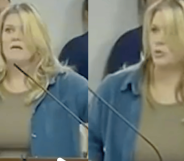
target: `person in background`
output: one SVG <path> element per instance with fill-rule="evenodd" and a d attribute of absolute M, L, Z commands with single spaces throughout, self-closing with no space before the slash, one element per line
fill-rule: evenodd
<path fill-rule="evenodd" d="M 98 95 L 111 105 L 128 121 L 156 147 L 162 157 L 162 161 L 184 161 L 184 155 L 183 151 L 184 147 L 184 63 L 184 0 L 159 0 L 149 7 L 145 14 L 145 19 L 143 27 L 143 52 L 146 59 L 136 64 L 112 74 L 109 74 L 103 81 L 97 91 Z M 89 160 L 100 161 L 157 161 L 161 160 L 153 148 L 144 140 L 122 120 L 103 103 L 98 98 L 94 98 L 89 108 Z"/>
<path fill-rule="evenodd" d="M 86 33 L 80 36 L 73 39 L 66 44 L 62 50 L 59 56 L 59 61 L 62 62 L 68 62 L 66 63 L 70 66 L 74 66 L 76 68 L 76 72 L 77 72 L 83 76 L 87 79 L 88 79 L 88 32 L 86 32 Z M 88 0 L 84 0 L 83 7 L 83 19 L 85 24 L 88 24 Z"/>
<path fill-rule="evenodd" d="M 81 157 L 80 144 L 79 122 L 74 119 L 69 113 L 36 84 L 18 70 L 14 65 L 15 63 L 23 70 L 33 77 L 36 81 L 39 84 L 51 93 L 60 101 L 64 104 L 84 122 L 87 123 L 88 119 L 88 83 L 86 79 L 75 72 L 69 67 L 61 65 L 52 50 L 49 34 L 45 25 L 39 14 L 33 6 L 26 3 L 21 3 L 10 6 L 1 13 L 0 22 L 0 42 L 1 46 L 0 51 L 0 131 L 0 158 L 7 157 L 11 157 L 18 158 L 22 155 L 27 155 L 30 157 L 48 157 L 52 158 L 65 157 L 70 158 L 77 157 Z"/>
<path fill-rule="evenodd" d="M 124 34 L 118 39 L 113 47 L 107 60 L 107 61 L 104 72 L 103 78 L 107 75 L 111 73 L 113 73 L 117 71 L 123 67 L 126 67 L 137 63 L 141 60 L 142 44 L 142 25 L 138 27 L 129 31 Z M 147 7 L 149 6 L 157 0 L 138 0 L 138 9 L 140 17 L 141 25 L 142 23 L 142 21 L 144 13 Z"/>
<path fill-rule="evenodd" d="M 12 0 L 0 0 L 0 13 L 7 7 L 10 5 L 11 1 Z"/>

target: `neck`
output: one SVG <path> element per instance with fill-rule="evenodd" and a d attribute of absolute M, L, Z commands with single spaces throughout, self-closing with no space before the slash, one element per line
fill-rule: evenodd
<path fill-rule="evenodd" d="M 25 79 L 25 75 L 18 70 L 13 64 L 8 64 L 7 67 L 7 71 L 6 80 L 9 82 L 11 82 L 15 80 L 24 80 Z M 24 70 L 26 70 L 26 67 L 20 67 Z"/>
<path fill-rule="evenodd" d="M 25 80 L 26 76 L 20 71 L 12 64 L 7 64 L 7 73 L 6 77 L 3 82 L 4 85 L 9 91 L 14 92 L 21 92 L 27 90 L 27 85 L 26 87 Z M 26 64 L 28 65 L 20 65 L 20 68 L 24 70 L 26 72 L 28 72 L 28 66 L 30 65 Z"/>
<path fill-rule="evenodd" d="M 153 70 L 153 85 L 160 85 L 169 86 L 173 86 L 173 87 L 177 85 L 180 79 L 182 74 L 182 70 L 181 67 L 176 66 L 172 67 L 174 66 L 170 67 L 155 67 Z"/>

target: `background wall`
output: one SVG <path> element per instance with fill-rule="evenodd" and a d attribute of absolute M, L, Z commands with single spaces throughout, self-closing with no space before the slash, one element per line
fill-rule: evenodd
<path fill-rule="evenodd" d="M 66 43 L 70 39 L 83 33 L 83 28 L 81 14 L 83 0 L 33 0 L 12 0 L 12 3 L 28 2 L 33 4 L 37 8 L 44 20 L 48 26 L 52 40 L 54 52 L 57 56 L 58 55 L 62 48 Z"/>
<path fill-rule="evenodd" d="M 90 10 L 89 17 L 89 53 L 89 85 L 92 89 L 96 89 L 100 82 L 102 77 L 102 75 L 106 61 L 109 55 L 111 49 L 116 40 L 126 31 L 138 26 L 137 5 L 137 1 L 139 0 L 92 0 L 90 1 L 89 2 L 89 12 Z"/>

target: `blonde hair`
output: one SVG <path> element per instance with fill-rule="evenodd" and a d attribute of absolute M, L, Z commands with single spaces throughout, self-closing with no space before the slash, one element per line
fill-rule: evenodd
<path fill-rule="evenodd" d="M 60 64 L 58 60 L 54 55 L 52 52 L 52 50 L 50 38 L 46 27 L 40 16 L 33 5 L 25 3 L 20 3 L 22 4 L 18 4 L 12 5 L 8 8 L 3 11 L 0 18 L 0 30 L 2 34 L 2 32 L 5 21 L 8 15 L 13 14 L 18 14 L 23 24 L 23 33 L 25 36 L 25 42 L 29 50 L 34 53 L 34 56 L 38 57 L 39 61 L 36 67 L 36 71 L 34 75 L 33 76 L 34 79 L 44 87 L 47 87 L 51 78 L 53 78 L 57 73 L 61 72 L 65 72 L 69 70 L 70 70 L 70 68 L 66 66 Z M 39 98 L 44 92 L 43 90 L 39 88 L 36 84 L 29 79 L 27 79 L 26 83 L 27 83 L 29 90 L 29 92 L 27 97 L 25 101 L 28 104 L 30 104 Z M 0 68 L 0 81 L 2 82 L 3 80 L 6 76 L 7 71 L 5 58 L 4 58 L 2 49 L 1 47 Z M 0 40 L 0 44 L 2 44 L 2 37 Z"/>
<path fill-rule="evenodd" d="M 152 21 L 156 13 L 160 11 L 163 13 L 166 19 L 166 22 L 164 30 L 165 31 L 165 35 L 164 39 L 167 45 L 174 51 L 180 50 L 184 51 L 184 1 L 182 0 L 160 0 L 153 5 L 148 8 L 145 14 L 145 16 L 143 28 L 143 52 L 145 55 L 145 61 L 143 65 L 146 82 L 149 84 L 151 81 L 153 77 L 153 64 L 151 56 L 151 52 L 149 44 L 149 34 L 151 26 Z M 184 102 L 184 71 L 183 74 L 177 86 L 175 94 L 178 102 Z"/>

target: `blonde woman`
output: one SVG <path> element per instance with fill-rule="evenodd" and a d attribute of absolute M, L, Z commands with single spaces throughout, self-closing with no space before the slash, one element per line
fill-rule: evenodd
<path fill-rule="evenodd" d="M 60 106 L 37 86 L 12 65 L 15 63 L 25 71 L 31 75 L 32 75 L 35 80 L 50 91 L 54 95 L 81 119 L 86 123 L 88 118 L 87 97 L 88 93 L 87 88 L 87 81 L 82 77 L 75 73 L 67 67 L 61 66 L 60 64 L 52 52 L 50 40 L 47 30 L 39 15 L 33 6 L 25 3 L 12 5 L 3 12 L 0 18 L 0 28 L 1 34 L 0 42 L 1 46 L 0 69 L 0 94 L 1 98 L 0 105 L 0 157 L 20 157 L 20 155 L 26 155 L 34 157 L 80 157 L 79 123 Z"/>
<path fill-rule="evenodd" d="M 126 69 L 110 75 L 104 80 L 97 93 L 113 106 L 142 133 L 151 140 L 161 153 L 163 160 L 168 161 L 174 160 L 179 161 L 184 160 L 184 155 L 183 151 L 184 147 L 184 122 L 182 122 L 184 115 L 184 0 L 163 0 L 157 2 L 150 6 L 145 15 L 145 23 L 143 27 L 143 47 L 146 59 L 143 63 L 140 63 Z M 89 113 L 89 159 L 98 159 L 101 161 L 133 161 L 131 160 L 140 161 L 155 161 L 159 160 L 158 157 L 152 148 L 144 141 L 129 127 L 114 114 L 101 102 L 95 98 L 91 105 Z"/>

